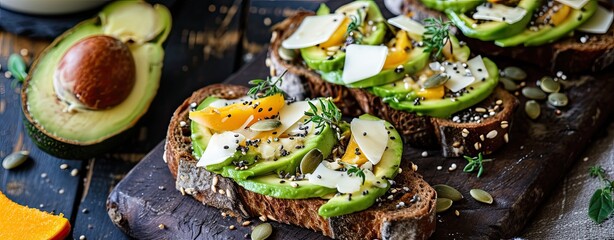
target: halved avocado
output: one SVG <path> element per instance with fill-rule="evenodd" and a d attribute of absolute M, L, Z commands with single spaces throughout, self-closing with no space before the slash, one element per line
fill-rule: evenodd
<path fill-rule="evenodd" d="M 161 45 L 168 35 L 171 27 L 171 15 L 167 8 L 161 5 L 151 5 L 141 1 L 117 1 L 106 6 L 95 18 L 83 21 L 60 36 L 40 55 L 33 65 L 22 89 L 22 107 L 25 119 L 24 123 L 29 134 L 33 140 L 42 150 L 61 158 L 82 159 L 97 155 L 112 149 L 129 135 L 128 131 L 147 110 L 158 89 L 164 52 Z M 94 36 L 108 36 L 121 40 L 129 49 L 135 64 L 135 78 L 134 85 L 127 98 L 117 105 L 109 108 L 93 110 L 85 108 L 71 109 L 68 104 L 57 97 L 54 79 L 59 63 L 68 49 L 82 40 Z"/>

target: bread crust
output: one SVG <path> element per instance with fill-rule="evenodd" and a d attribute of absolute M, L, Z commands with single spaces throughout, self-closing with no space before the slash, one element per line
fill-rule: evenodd
<path fill-rule="evenodd" d="M 412 171 L 411 162 L 404 160 L 400 166 L 403 170 L 394 180 L 395 184 L 391 187 L 398 189 L 391 200 L 385 199 L 364 211 L 326 219 L 318 215 L 318 208 L 326 201 L 321 199 L 312 199 L 290 200 L 278 199 L 248 191 L 238 185 L 231 180 L 207 171 L 203 168 L 196 167 L 197 160 L 192 154 L 188 115 L 191 103 L 198 103 L 208 96 L 216 96 L 226 98 L 236 98 L 241 96 L 247 91 L 245 87 L 230 85 L 216 84 L 204 88 L 197 91 L 180 106 L 174 113 L 168 128 L 164 156 L 170 170 L 176 181 L 176 188 L 183 194 L 190 195 L 204 204 L 218 208 L 227 213 L 240 219 L 244 218 L 264 216 L 271 220 L 294 225 L 318 231 L 327 236 L 338 239 L 426 239 L 435 231 L 435 212 L 436 192 L 422 178 L 418 173 Z M 405 207 L 396 207 L 400 202 L 404 202 Z M 418 200 L 412 202 L 412 197 Z M 407 191 L 402 190 L 404 186 Z"/>

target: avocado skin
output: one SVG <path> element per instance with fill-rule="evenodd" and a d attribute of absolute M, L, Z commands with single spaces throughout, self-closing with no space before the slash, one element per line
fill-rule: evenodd
<path fill-rule="evenodd" d="M 54 52 L 64 39 L 70 38 L 74 31 L 82 27 L 100 26 L 100 14 L 106 14 L 115 9 L 118 3 L 111 3 L 104 8 L 96 17 L 84 20 L 59 36 L 48 46 L 43 51 L 32 65 L 27 79 L 25 80 L 21 90 L 23 120 L 26 131 L 34 143 L 42 150 L 56 157 L 67 159 L 83 160 L 112 151 L 136 133 L 135 126 L 139 118 L 129 124 L 125 129 L 99 141 L 89 142 L 81 144 L 79 142 L 52 135 L 42 126 L 38 122 L 31 114 L 28 107 L 28 95 L 29 85 L 31 85 L 33 73 L 37 70 L 41 60 L 47 55 Z M 170 12 L 163 5 L 154 5 L 154 9 L 161 14 L 160 19 L 165 22 L 166 26 L 154 39 L 150 40 L 151 43 L 155 43 L 161 45 L 170 32 L 171 25 Z M 131 1 L 125 1 L 120 4 L 126 4 Z M 143 113 L 144 114 L 148 108 L 144 108 Z"/>
<path fill-rule="evenodd" d="M 462 31 L 465 36 L 478 39 L 484 41 L 490 41 L 513 36 L 522 32 L 530 21 L 534 10 L 540 5 L 541 1 L 539 0 L 521 0 L 518 6 L 523 8 L 527 11 L 524 17 L 519 21 L 513 24 L 509 24 L 505 22 L 490 22 L 479 24 L 476 27 L 472 26 L 474 24 L 469 20 L 472 18 L 462 13 L 455 12 L 451 9 L 446 9 L 445 12 L 450 20 Z"/>
<path fill-rule="evenodd" d="M 597 9 L 598 5 L 597 0 L 591 0 L 583 7 L 584 11 L 577 9 L 572 9 L 564 22 L 557 26 L 553 27 L 548 26 L 540 29 L 539 31 L 533 31 L 526 29 L 520 34 L 507 38 L 495 40 L 495 45 L 502 47 L 509 47 L 523 44 L 525 46 L 539 46 L 544 44 L 551 43 L 565 36 L 581 25 L 593 16 Z"/>
<path fill-rule="evenodd" d="M 440 11 L 444 11 L 447 9 L 457 12 L 465 12 L 474 8 L 484 2 L 484 0 L 420 0 L 424 5 L 430 8 Z"/>

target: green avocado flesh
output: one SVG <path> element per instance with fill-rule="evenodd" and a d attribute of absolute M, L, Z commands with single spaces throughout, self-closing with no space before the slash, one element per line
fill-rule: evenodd
<path fill-rule="evenodd" d="M 137 1 L 122 1 L 112 3 L 103 9 L 97 18 L 87 20 L 69 30 L 55 40 L 37 60 L 31 69 L 29 78 L 24 85 L 24 104 L 23 108 L 28 130 L 34 141 L 43 149 L 56 156 L 67 158 L 87 158 L 111 149 L 121 139 L 117 136 L 132 127 L 147 110 L 157 91 L 161 72 L 164 51 L 161 45 L 170 31 L 171 25 L 170 11 L 161 5 L 152 6 L 146 3 Z M 154 32 L 144 35 L 152 37 L 139 43 L 139 39 L 132 44 L 128 44 L 136 65 L 136 82 L 128 98 L 118 105 L 108 109 L 100 110 L 89 110 L 65 111 L 68 105 L 59 100 L 56 94 L 53 82 L 58 64 L 65 52 L 74 44 L 84 38 L 95 35 L 108 35 L 121 39 L 117 34 L 122 33 L 121 27 L 116 20 L 116 15 L 124 21 L 127 16 L 126 12 L 130 12 L 135 20 L 143 20 L 139 13 L 132 14 L 136 9 L 148 13 L 147 17 L 152 17 L 151 21 L 155 21 Z"/>
<path fill-rule="evenodd" d="M 246 170 L 237 170 L 231 162 L 240 158 L 253 158 L 259 154 L 253 149 L 246 155 L 236 154 L 225 161 L 226 166 L 219 168 L 215 172 L 230 178 L 247 190 L 268 196 L 285 199 L 329 198 L 334 195 L 327 203 L 321 206 L 319 214 L 324 217 L 333 217 L 363 210 L 368 208 L 389 189 L 389 185 L 385 179 L 393 179 L 398 172 L 403 149 L 401 138 L 398 133 L 389 123 L 385 123 L 385 127 L 390 131 L 387 147 L 379 163 L 373 167 L 373 172 L 376 178 L 387 184 L 385 188 L 379 188 L 368 182 L 361 187 L 360 192 L 355 192 L 350 201 L 346 195 L 336 194 L 338 189 L 325 187 L 310 183 L 307 179 L 293 180 L 279 178 L 284 173 L 294 173 L 304 155 L 311 149 L 316 148 L 320 150 L 326 158 L 330 153 L 337 142 L 332 129 L 328 127 L 318 135 L 309 133 L 305 140 L 305 147 L 275 161 L 253 161 Z M 213 131 L 192 121 L 191 126 L 192 133 L 191 137 L 195 156 L 199 159 L 211 139 Z M 212 97 L 208 97 L 196 109 L 202 109 L 219 99 Z M 380 119 L 369 115 L 362 115 L 360 119 L 371 120 L 378 120 Z"/>
<path fill-rule="evenodd" d="M 454 11 L 450 9 L 445 10 L 448 17 L 463 33 L 466 36 L 478 39 L 485 41 L 489 41 L 513 36 L 522 32 L 531 19 L 534 10 L 539 6 L 541 1 L 535 0 L 521 0 L 517 6 L 526 10 L 527 12 L 521 20 L 513 24 L 509 24 L 505 22 L 491 21 L 480 23 L 464 13 Z"/>
<path fill-rule="evenodd" d="M 484 0 L 420 0 L 424 5 L 430 8 L 440 11 L 445 11 L 447 8 L 455 12 L 465 12 L 472 9 L 486 1 Z"/>
<path fill-rule="evenodd" d="M 495 44 L 502 47 L 509 47 L 523 44 L 525 46 L 537 46 L 553 42 L 567 35 L 588 20 L 595 13 L 598 6 L 597 1 L 590 0 L 581 10 L 572 8 L 565 21 L 556 26 L 553 27 L 549 25 L 543 26 L 536 31 L 526 29 L 520 34 L 507 38 L 495 40 Z"/>
<path fill-rule="evenodd" d="M 487 58 L 482 58 L 490 77 L 483 81 L 477 81 L 469 86 L 466 93 L 459 97 L 455 97 L 454 102 L 451 98 L 422 100 L 419 105 L 414 105 L 414 100 L 417 96 L 413 89 L 406 87 L 402 80 L 394 84 L 389 84 L 372 88 L 371 92 L 376 95 L 382 97 L 392 108 L 410 112 L 414 112 L 419 115 L 426 115 L 439 118 L 448 118 L 454 113 L 474 105 L 487 98 L 494 90 L 498 82 L 498 69 L 495 63 L 491 61 Z"/>

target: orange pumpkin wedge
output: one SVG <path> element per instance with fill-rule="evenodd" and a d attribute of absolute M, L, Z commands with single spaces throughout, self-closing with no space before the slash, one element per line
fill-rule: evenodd
<path fill-rule="evenodd" d="M 440 99 L 444 96 L 445 92 L 444 86 L 442 85 L 437 87 L 428 89 L 422 89 L 415 94 L 418 96 L 423 97 L 428 100 L 429 99 Z"/>
<path fill-rule="evenodd" d="M 347 29 L 351 21 L 348 17 L 346 17 L 337 29 L 331 36 L 328 40 L 324 42 L 319 44 L 319 47 L 324 48 L 326 48 L 334 46 L 338 46 L 344 43 L 346 39 L 346 37 Z"/>
<path fill-rule="evenodd" d="M 349 142 L 345 152 L 341 159 L 341 161 L 349 164 L 353 164 L 359 166 L 360 166 L 368 161 L 368 160 L 364 154 L 360 149 L 353 135 L 352 135 Z"/>
<path fill-rule="evenodd" d="M 58 240 L 66 238 L 70 232 L 71 226 L 68 220 L 61 214 L 58 216 L 47 213 L 34 208 L 30 208 L 18 204 L 12 201 L 1 192 L 0 193 L 0 220 L 0 239 L 6 240 L 19 239 L 47 239 Z"/>
<path fill-rule="evenodd" d="M 396 37 L 396 41 L 393 46 L 389 46 L 389 51 L 385 61 L 383 69 L 387 69 L 394 68 L 407 62 L 408 54 L 409 51 L 412 47 L 411 42 L 406 31 L 401 30 L 397 32 Z"/>
<path fill-rule="evenodd" d="M 229 131 L 236 130 L 242 127 L 247 127 L 260 120 L 272 118 L 278 115 L 281 108 L 286 104 L 282 94 L 276 94 L 274 95 L 253 100 L 248 103 L 242 102 L 218 108 L 212 107 L 207 107 L 199 111 L 189 112 L 189 118 L 193 121 L 216 131 Z"/>

